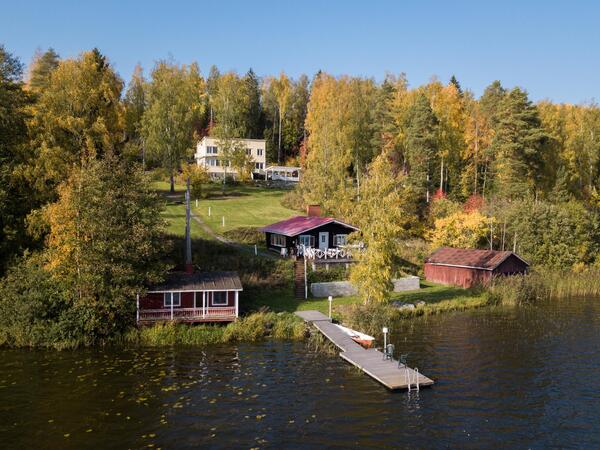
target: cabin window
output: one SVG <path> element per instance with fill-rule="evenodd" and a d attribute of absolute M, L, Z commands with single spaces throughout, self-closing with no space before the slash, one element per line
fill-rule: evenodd
<path fill-rule="evenodd" d="M 212 302 L 214 306 L 226 306 L 228 302 L 227 299 L 227 292 L 225 291 L 215 291 L 217 292 L 213 292 L 213 302 Z"/>
<path fill-rule="evenodd" d="M 342 246 L 347 245 L 347 235 L 345 234 L 338 234 L 334 236 L 334 242 L 335 246 Z"/>
<path fill-rule="evenodd" d="M 315 245 L 315 237 L 311 235 L 300 235 L 299 238 L 299 243 L 300 245 L 304 245 L 306 247 L 314 247 Z"/>
<path fill-rule="evenodd" d="M 165 292 L 164 295 L 164 306 L 167 307 L 171 307 L 171 303 L 174 307 L 179 307 L 181 304 L 181 294 L 178 292 Z"/>
<path fill-rule="evenodd" d="M 281 247 L 285 247 L 286 245 L 286 240 L 285 236 L 278 234 L 272 234 L 271 237 L 271 245 L 274 246 Z"/>

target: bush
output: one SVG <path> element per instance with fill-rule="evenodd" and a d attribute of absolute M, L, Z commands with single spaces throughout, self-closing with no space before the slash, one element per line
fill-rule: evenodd
<path fill-rule="evenodd" d="M 300 211 L 304 212 L 305 207 L 305 203 L 303 198 L 301 194 L 296 190 L 292 190 L 292 191 L 285 193 L 281 201 L 282 206 L 293 210 Z"/>
<path fill-rule="evenodd" d="M 307 336 L 307 326 L 302 320 L 293 314 L 287 313 L 258 312 L 242 318 L 225 326 L 217 324 L 204 325 L 178 324 L 171 322 L 132 330 L 124 336 L 124 341 L 130 344 L 159 346 L 182 345 L 206 345 L 219 343 L 240 342 L 253 342 L 269 338 L 273 339 L 302 340 Z"/>
<path fill-rule="evenodd" d="M 307 277 L 309 283 L 327 282 L 338 281 L 343 281 L 348 279 L 348 272 L 344 265 L 331 265 L 329 271 L 322 267 L 314 271 L 309 269 Z"/>
<path fill-rule="evenodd" d="M 264 234 L 260 232 L 258 228 L 252 227 L 240 227 L 224 232 L 223 235 L 228 239 L 239 243 L 248 244 L 259 244 L 265 241 Z"/>

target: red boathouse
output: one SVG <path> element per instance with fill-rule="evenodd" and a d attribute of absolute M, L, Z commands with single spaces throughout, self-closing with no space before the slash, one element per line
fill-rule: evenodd
<path fill-rule="evenodd" d="M 469 249 L 463 249 L 444 247 L 437 250 L 425 260 L 424 271 L 426 280 L 442 284 L 460 286 L 466 288 L 479 284 L 485 285 L 495 276 L 503 276 L 527 273 L 529 264 L 515 253 L 508 251 Z"/>

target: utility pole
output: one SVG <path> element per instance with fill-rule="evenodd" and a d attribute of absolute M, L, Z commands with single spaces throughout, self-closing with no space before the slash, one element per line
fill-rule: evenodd
<path fill-rule="evenodd" d="M 185 196 L 186 208 L 186 252 L 185 269 L 186 273 L 191 274 L 193 271 L 192 261 L 191 246 L 191 237 L 190 220 L 191 216 L 190 199 L 191 195 L 190 190 L 190 179 L 188 176 L 187 181 L 187 188 Z"/>

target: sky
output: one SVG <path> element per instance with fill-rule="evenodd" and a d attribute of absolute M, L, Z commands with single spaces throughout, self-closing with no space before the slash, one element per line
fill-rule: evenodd
<path fill-rule="evenodd" d="M 124 80 L 128 81 L 135 65 L 140 62 L 147 75 L 157 59 L 171 58 L 178 63 L 198 62 L 204 75 L 214 63 L 221 71 L 234 70 L 244 74 L 250 67 L 260 76 L 277 74 L 283 70 L 294 78 L 305 72 L 311 78 L 319 69 L 332 74 L 372 77 L 380 82 L 386 73 L 405 73 L 412 87 L 425 83 L 435 76 L 445 82 L 454 74 L 464 88 L 480 95 L 486 86 L 498 78 L 505 87 L 519 86 L 526 89 L 533 100 L 549 99 L 556 102 L 580 103 L 600 99 L 600 1 L 459 1 L 308 0 L 250 1 L 111 1 L 34 1 L 0 0 L 0 43 L 27 64 L 37 48 L 53 47 L 62 57 L 75 57 L 81 52 L 96 47 L 106 55 Z"/>

